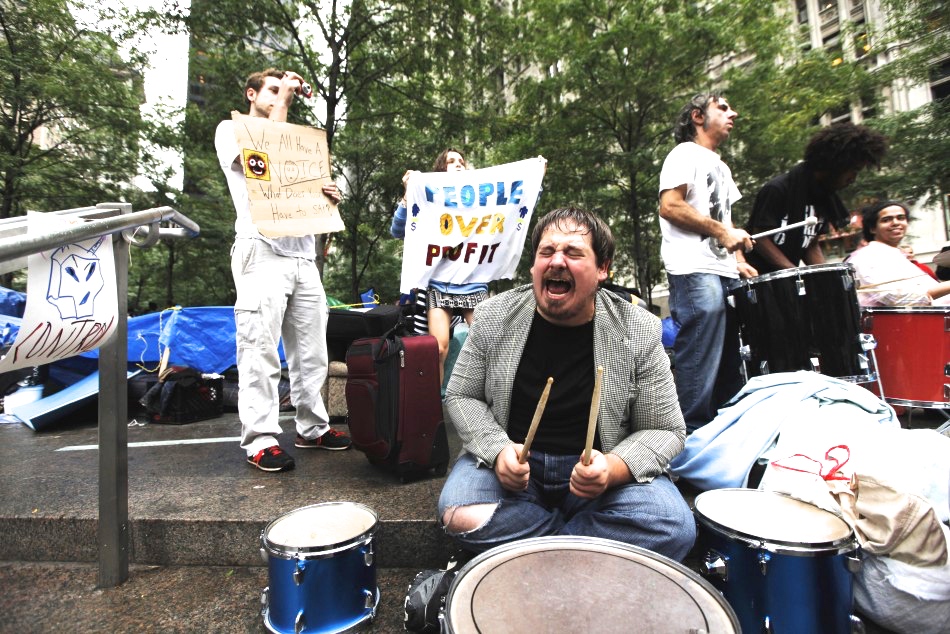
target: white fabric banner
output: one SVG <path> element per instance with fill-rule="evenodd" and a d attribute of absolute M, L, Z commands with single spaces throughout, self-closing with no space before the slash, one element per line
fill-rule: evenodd
<path fill-rule="evenodd" d="M 109 341 L 116 331 L 118 311 L 116 279 L 111 234 L 103 237 L 69 245 L 28 257 L 27 301 L 23 318 L 15 342 L 0 362 L 0 372 L 41 365 L 92 350 Z M 29 212 L 28 217 L 28 235 L 40 235 L 83 220 L 68 220 L 52 214 Z"/>
<path fill-rule="evenodd" d="M 546 162 L 541 156 L 516 162 L 481 169 L 456 172 L 415 173 L 409 179 L 407 189 L 407 217 L 401 280 L 401 292 L 406 293 L 415 288 L 426 288 L 431 280 L 457 284 L 487 282 L 513 276 L 523 250 L 531 218 L 540 193 Z"/>

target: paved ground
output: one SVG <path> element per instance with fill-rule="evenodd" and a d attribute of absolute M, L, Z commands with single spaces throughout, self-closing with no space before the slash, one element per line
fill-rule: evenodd
<path fill-rule="evenodd" d="M 0 562 L 0 631 L 26 633 L 53 632 L 111 633 L 138 632 L 183 633 L 202 632 L 254 633 L 265 632 L 260 614 L 260 592 L 267 584 L 267 569 L 263 567 L 159 566 L 132 566 L 129 580 L 117 588 L 97 589 L 97 568 L 96 564 Z M 377 571 L 381 597 L 376 619 L 363 631 L 385 634 L 403 632 L 402 601 L 409 583 L 417 570 L 388 568 Z"/>

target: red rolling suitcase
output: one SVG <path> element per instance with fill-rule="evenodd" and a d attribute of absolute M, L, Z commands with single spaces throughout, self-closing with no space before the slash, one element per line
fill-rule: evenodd
<path fill-rule="evenodd" d="M 395 472 L 404 482 L 424 477 L 434 470 L 436 475 L 446 475 L 449 459 L 449 450 L 440 394 L 438 343 L 432 335 L 401 337 L 389 332 L 386 336 L 359 339 L 353 342 L 346 353 L 347 379 L 345 389 L 349 429 L 354 446 L 365 453 L 370 462 Z"/>

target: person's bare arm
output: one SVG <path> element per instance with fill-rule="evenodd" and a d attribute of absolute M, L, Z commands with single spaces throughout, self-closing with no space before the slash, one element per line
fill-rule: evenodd
<path fill-rule="evenodd" d="M 733 252 L 739 249 L 748 250 L 753 247 L 753 242 L 748 233 L 743 230 L 719 222 L 700 213 L 685 201 L 686 189 L 685 184 L 676 188 L 665 190 L 660 194 L 660 216 L 680 228 L 701 235 L 707 235 L 713 237 L 728 251 Z"/>
<path fill-rule="evenodd" d="M 824 264 L 825 260 L 820 243 L 817 238 L 809 245 L 803 255 L 803 260 L 806 265 L 815 265 Z"/>
<path fill-rule="evenodd" d="M 756 254 L 764 259 L 777 269 L 784 269 L 795 268 L 797 264 L 790 261 L 778 247 L 770 236 L 766 236 L 756 240 L 754 249 Z"/>
<path fill-rule="evenodd" d="M 928 289 L 927 294 L 932 300 L 935 300 L 950 294 L 950 281 L 944 281 Z"/>

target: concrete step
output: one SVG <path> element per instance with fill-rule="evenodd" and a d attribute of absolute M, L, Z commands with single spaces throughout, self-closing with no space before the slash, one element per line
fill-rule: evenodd
<path fill-rule="evenodd" d="M 293 448 L 293 418 L 283 416 L 281 445 L 297 459 L 295 470 L 268 474 L 248 465 L 237 441 L 241 429 L 236 414 L 227 413 L 219 418 L 179 426 L 154 424 L 130 427 L 128 456 L 130 563 L 166 566 L 262 566 L 259 536 L 269 522 L 295 509 L 322 502 L 349 501 L 364 504 L 378 513 L 376 540 L 379 567 L 419 569 L 444 565 L 452 545 L 436 524 L 436 506 L 443 476 L 403 484 L 393 475 L 370 465 L 361 452 Z M 0 480 L 4 486 L 0 503 L 0 561 L 97 562 L 98 472 L 97 429 L 93 422 L 78 420 L 40 434 L 20 424 L 0 425 Z M 451 436 L 452 456 L 458 452 L 458 440 Z"/>

